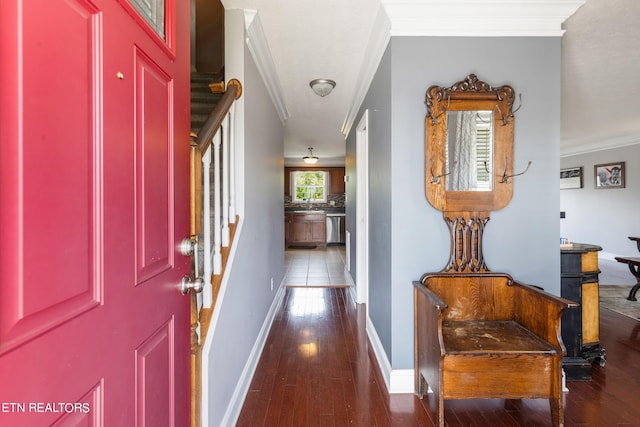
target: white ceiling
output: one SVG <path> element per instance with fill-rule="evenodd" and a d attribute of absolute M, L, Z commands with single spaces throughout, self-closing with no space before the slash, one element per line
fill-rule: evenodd
<path fill-rule="evenodd" d="M 565 34 L 562 41 L 561 154 L 566 155 L 612 147 L 640 143 L 640 0 L 589 0 L 564 23 Z"/>
<path fill-rule="evenodd" d="M 385 43 L 376 32 L 381 32 L 381 2 L 392 22 L 383 31 L 395 35 L 434 35 L 423 33 L 424 28 L 443 32 L 437 28 L 443 13 L 454 13 L 461 23 L 460 35 L 469 35 L 469 22 L 460 19 L 460 10 L 473 9 L 469 5 L 477 8 L 468 15 L 477 21 L 478 10 L 486 14 L 483 21 L 505 11 L 513 25 L 504 35 L 519 35 L 523 28 L 538 35 L 559 35 L 561 22 L 582 4 L 584 0 L 502 0 L 498 1 L 458 0 L 311 0 L 221 0 L 226 9 L 241 9 L 257 11 L 266 48 L 270 51 L 275 82 L 279 81 L 281 89 L 281 116 L 285 125 L 284 155 L 286 165 L 298 164 L 311 146 L 323 165 L 344 164 L 345 146 L 344 128 L 349 129 L 354 111 L 368 85 L 366 69 L 373 42 Z M 640 142 L 640 84 L 633 78 L 640 75 L 640 0 L 588 0 L 585 4 L 564 23 L 562 89 L 562 133 L 561 152 L 567 154 L 609 146 Z M 315 95 L 308 84 L 315 78 L 334 79 L 337 83 L 333 93 L 323 98 Z M 425 22 L 435 16 L 438 21 Z"/>
<path fill-rule="evenodd" d="M 290 117 L 285 121 L 285 163 L 290 164 L 308 153 L 307 147 L 311 147 L 325 165 L 330 159 L 336 164 L 344 164 L 345 148 L 345 139 L 341 131 L 353 95 L 356 78 L 364 58 L 364 52 L 380 2 L 375 0 L 222 0 L 226 9 L 250 9 L 258 11 L 264 33 L 282 89 L 284 101 Z M 337 84 L 332 93 L 324 97 L 317 96 L 309 86 L 310 81 L 318 78 L 333 79 Z"/>

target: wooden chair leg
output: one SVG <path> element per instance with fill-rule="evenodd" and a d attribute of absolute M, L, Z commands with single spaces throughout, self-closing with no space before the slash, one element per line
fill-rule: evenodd
<path fill-rule="evenodd" d="M 562 395 L 558 398 L 550 398 L 549 400 L 551 409 L 552 423 L 554 427 L 564 427 L 564 412 L 562 402 Z"/>
<path fill-rule="evenodd" d="M 419 399 L 423 399 L 425 392 L 425 381 L 423 377 L 420 373 L 418 373 L 416 379 L 416 392 L 418 396 Z"/>
<path fill-rule="evenodd" d="M 441 427 L 445 427 L 444 399 L 442 394 L 439 389 L 438 391 L 434 390 L 434 394 L 436 406 L 436 410 L 438 426 Z"/>

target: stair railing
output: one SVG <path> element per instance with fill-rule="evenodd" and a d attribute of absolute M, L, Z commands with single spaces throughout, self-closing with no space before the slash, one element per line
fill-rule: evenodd
<path fill-rule="evenodd" d="M 198 252 L 202 252 L 204 256 L 194 258 L 203 260 L 203 266 L 194 265 L 195 271 L 203 271 L 204 287 L 201 294 L 192 294 L 191 305 L 191 427 L 201 426 L 202 372 L 201 350 L 211 321 L 213 310 L 222 279 L 236 223 L 235 175 L 237 169 L 235 163 L 235 123 L 234 116 L 235 102 L 242 95 L 242 86 L 238 80 L 233 79 L 228 82 L 226 90 L 213 109 L 197 136 L 191 136 L 191 234 Z"/>
<path fill-rule="evenodd" d="M 202 161 L 202 218 L 195 221 L 201 223 L 201 230 L 195 230 L 198 235 L 202 234 L 203 266 L 205 283 L 211 283 L 213 276 L 222 274 L 222 249 L 228 247 L 230 243 L 229 223 L 235 223 L 236 210 L 235 201 L 235 177 L 236 168 L 234 162 L 235 142 L 233 138 L 235 100 L 241 96 L 242 88 L 238 80 L 233 79 L 227 83 L 227 89 L 212 111 L 192 145 L 192 149 Z M 202 308 L 211 308 L 214 303 L 216 289 L 211 286 L 205 286 L 202 293 Z"/>

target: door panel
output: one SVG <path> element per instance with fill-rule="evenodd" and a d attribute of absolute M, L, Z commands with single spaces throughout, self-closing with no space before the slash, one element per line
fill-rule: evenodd
<path fill-rule="evenodd" d="M 0 404 L 0 425 L 32 426 L 53 425 L 189 425 L 189 298 L 183 297 L 176 286 L 189 269 L 189 260 L 177 253 L 176 243 L 189 234 L 189 3 L 168 2 L 167 29 L 175 32 L 170 51 L 119 0 L 1 0 L 0 5 L 0 135 L 0 359 Z"/>
<path fill-rule="evenodd" d="M 103 390 L 104 386 L 101 381 L 93 387 L 90 391 L 73 404 L 73 411 L 66 412 L 51 426 L 56 427 L 79 426 L 95 427 L 103 425 L 102 421 L 104 409 L 103 402 Z M 70 405 L 65 405 L 67 409 Z"/>
<path fill-rule="evenodd" d="M 171 180 L 173 176 L 172 154 L 174 145 L 171 131 L 170 120 L 174 106 L 171 79 L 151 59 L 136 48 L 136 77 L 135 117 L 136 139 L 136 188 L 137 268 L 138 284 L 170 268 L 173 263 L 173 249 L 175 245 L 173 238 L 173 198 Z"/>
<path fill-rule="evenodd" d="M 172 362 L 172 355 L 175 351 L 174 338 L 174 323 L 172 318 L 144 342 L 136 351 L 136 407 L 137 421 L 139 425 L 158 426 L 169 426 L 173 417 L 173 409 L 171 404 L 174 397 L 173 378 L 175 374 L 175 368 Z"/>
<path fill-rule="evenodd" d="M 11 114 L 3 108 L 2 127 L 11 133 L 5 141 L 20 142 L 2 153 L 2 174 L 12 181 L 15 192 L 4 194 L 11 185 L 3 183 L 2 215 L 3 233 L 3 279 L 0 294 L 7 307 L 3 305 L 0 315 L 0 353 L 18 344 L 100 304 L 101 285 L 100 276 L 101 241 L 100 194 L 94 190 L 101 185 L 98 160 L 102 142 L 96 129 L 99 125 L 94 101 L 97 97 L 94 81 L 100 83 L 99 64 L 94 61 L 96 40 L 100 38 L 100 21 L 93 8 L 85 3 L 71 0 L 57 7 L 65 25 L 60 31 L 61 37 L 71 39 L 68 45 L 45 43 L 57 26 L 46 18 L 52 13 L 52 3 L 43 4 L 41 10 L 25 4 L 24 12 L 34 19 L 25 19 L 22 31 L 17 33 L 24 43 L 14 51 L 23 60 L 12 64 L 23 68 L 23 74 L 6 73 L 2 86 L 12 92 L 13 107 L 23 111 L 21 116 Z M 62 69 L 48 66 L 54 58 L 64 55 L 66 48 L 80 52 Z M 72 110 L 63 111 L 56 102 L 64 97 L 74 106 Z M 54 193 L 43 190 L 54 178 L 59 190 Z M 74 265 L 73 275 L 77 280 L 70 280 L 69 265 Z M 2 57 L 6 58 L 4 51 L 12 48 L 3 42 Z M 41 123 L 43 117 L 50 117 L 46 124 Z M 42 76 L 43 69 L 50 71 Z"/>

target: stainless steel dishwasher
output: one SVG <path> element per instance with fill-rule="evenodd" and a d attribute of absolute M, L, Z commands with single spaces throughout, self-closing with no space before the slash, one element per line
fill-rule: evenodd
<path fill-rule="evenodd" d="M 342 223 L 345 218 L 345 213 L 326 213 L 326 243 L 336 245 L 340 244 L 344 244 L 344 235 L 341 230 L 343 229 Z"/>

